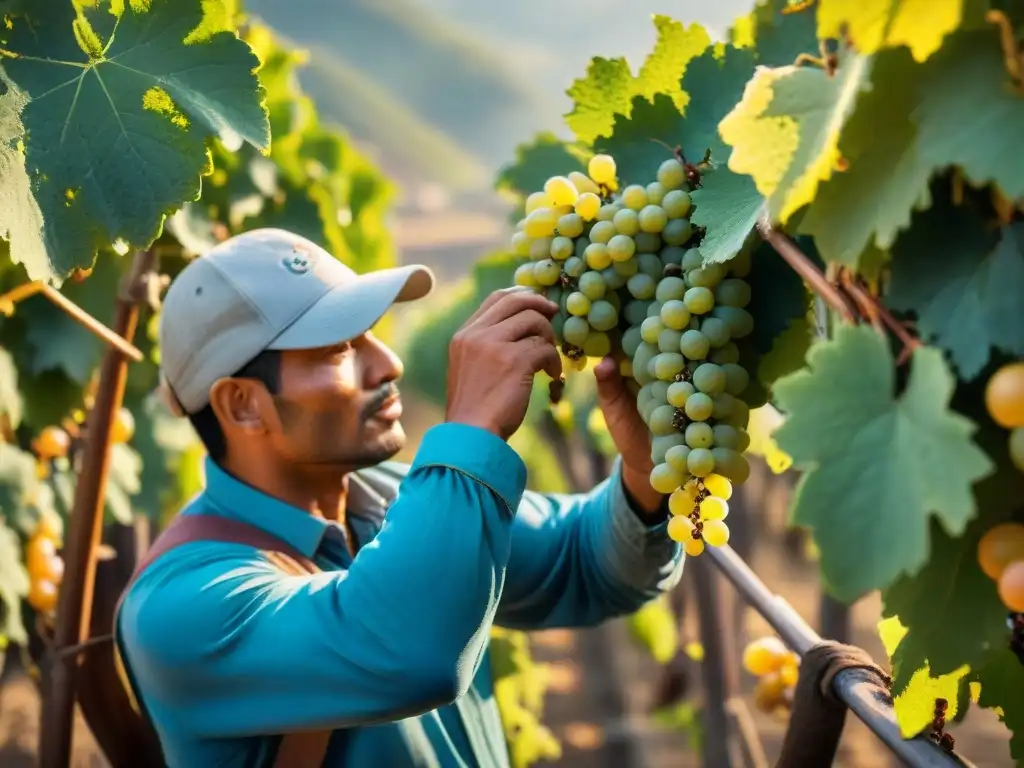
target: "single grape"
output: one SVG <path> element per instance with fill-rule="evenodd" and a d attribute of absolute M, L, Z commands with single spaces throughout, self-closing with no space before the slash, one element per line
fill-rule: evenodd
<path fill-rule="evenodd" d="M 669 246 L 662 249 L 659 255 L 664 266 L 673 265 L 681 265 L 683 259 L 685 255 L 684 249 L 674 246 Z"/>
<path fill-rule="evenodd" d="M 681 478 L 678 484 L 672 489 L 673 491 L 681 485 L 688 471 L 687 460 L 691 449 L 685 445 L 677 445 L 668 449 L 665 455 L 665 462 L 680 474 Z"/>
<path fill-rule="evenodd" d="M 583 234 L 584 228 L 584 221 L 579 215 L 574 212 L 563 215 L 559 219 L 556 228 L 557 233 L 562 236 L 569 238 L 573 238 L 578 237 Z"/>
<path fill-rule="evenodd" d="M 621 234 L 616 234 L 610 238 L 607 244 L 609 254 L 613 262 L 623 262 L 632 258 L 635 253 L 635 243 L 633 239 L 627 235 Z"/>
<path fill-rule="evenodd" d="M 712 495 L 706 497 L 700 502 L 699 509 L 701 519 L 705 521 L 712 520 L 724 520 L 728 516 L 729 508 L 727 502 L 723 499 Z M 705 488 L 707 486 L 705 481 Z"/>
<path fill-rule="evenodd" d="M 542 207 L 536 209 L 527 216 L 524 226 L 524 231 L 526 235 L 532 238 L 549 237 L 553 236 L 557 225 L 558 216 L 555 210 L 549 207 Z"/>
<path fill-rule="evenodd" d="M 568 178 L 563 176 L 556 176 L 550 178 L 545 182 L 544 191 L 551 200 L 554 206 L 574 205 L 578 198 L 579 192 Z"/>
<path fill-rule="evenodd" d="M 670 353 L 662 353 L 653 359 L 652 364 L 654 367 L 654 375 L 658 380 L 666 382 L 672 381 L 676 375 L 682 371 L 685 364 L 683 357 L 680 353 L 668 352 Z"/>
<path fill-rule="evenodd" d="M 686 273 L 701 268 L 703 263 L 703 255 L 699 248 L 692 248 L 685 251 L 681 264 L 682 268 Z"/>
<path fill-rule="evenodd" d="M 715 471 L 730 480 L 735 484 L 743 484 L 749 476 L 749 464 L 744 456 L 731 449 L 716 446 L 711 450 L 715 463 Z"/>
<path fill-rule="evenodd" d="M 716 395 L 725 391 L 726 385 L 726 374 L 723 368 L 712 363 L 702 363 L 695 369 L 692 380 L 695 387 L 701 392 L 710 395 Z"/>
<path fill-rule="evenodd" d="M 614 306 L 605 299 L 601 299 L 592 303 L 588 318 L 591 327 L 598 331 L 606 331 L 610 330 L 616 326 L 618 322 L 618 313 Z"/>
<path fill-rule="evenodd" d="M 749 375 L 745 369 L 739 365 L 734 363 L 730 363 L 721 366 L 725 376 L 725 391 L 734 396 L 737 397 L 743 393 L 749 384 Z"/>
<path fill-rule="evenodd" d="M 737 398 L 733 398 L 731 412 L 727 418 L 727 423 L 739 429 L 747 426 L 749 422 L 749 407 L 744 401 Z"/>
<path fill-rule="evenodd" d="M 638 253 L 636 257 L 639 269 L 639 271 L 649 275 L 657 281 L 662 280 L 663 265 L 659 257 L 652 253 Z"/>
<path fill-rule="evenodd" d="M 609 290 L 618 290 L 624 286 L 628 276 L 622 274 L 611 265 L 602 270 L 601 273 Z"/>
<path fill-rule="evenodd" d="M 738 308 L 745 308 L 749 303 L 751 299 L 751 290 L 749 285 L 746 281 L 735 278 L 730 278 L 722 280 L 715 289 L 716 304 Z"/>
<path fill-rule="evenodd" d="M 577 291 L 572 293 L 567 297 L 566 308 L 570 315 L 583 317 L 587 316 L 591 307 L 591 302 L 589 298 L 581 292 Z"/>
<path fill-rule="evenodd" d="M 554 206 L 553 202 L 546 192 L 540 191 L 532 193 L 528 196 L 525 202 L 524 209 L 527 216 L 540 208 L 550 208 Z"/>
<path fill-rule="evenodd" d="M 650 302 L 646 300 L 632 300 L 626 306 L 623 315 L 628 325 L 633 326 L 638 326 L 647 318 L 647 310 Z"/>
<path fill-rule="evenodd" d="M 610 338 L 605 332 L 591 332 L 582 346 L 583 352 L 587 357 L 602 358 L 611 354 L 612 347 Z"/>
<path fill-rule="evenodd" d="M 1003 365 L 989 378 L 985 392 L 985 402 L 988 413 L 999 426 L 1010 429 L 1024 426 L 1024 361 Z"/>
<path fill-rule="evenodd" d="M 687 556 L 696 557 L 703 553 L 705 547 L 702 539 L 695 539 L 691 537 L 685 540 L 682 544 L 684 551 Z"/>
<path fill-rule="evenodd" d="M 564 340 L 564 324 L 567 316 L 560 312 L 554 315 L 551 319 L 551 324 L 557 343 L 561 344 Z"/>
<path fill-rule="evenodd" d="M 713 350 L 723 347 L 729 342 L 730 338 L 728 327 L 723 320 L 713 317 L 704 317 L 701 322 L 700 326 L 700 330 L 708 339 Z M 714 353 L 712 353 L 712 362 L 717 362 L 714 358 Z"/>
<path fill-rule="evenodd" d="M 719 365 L 723 365 L 727 363 L 736 363 L 739 359 L 739 350 L 735 343 L 728 342 L 719 348 L 713 350 L 710 357 L 711 362 Z M 717 318 L 705 318 L 702 324 L 702 333 L 703 331 L 703 324 L 713 321 L 726 329 L 724 333 L 728 334 L 728 329 L 724 322 Z M 712 333 L 718 333 L 717 326 L 712 326 Z M 711 338 L 709 335 L 709 342 Z"/>
<path fill-rule="evenodd" d="M 1018 427 L 1011 430 L 1008 442 L 1008 449 L 1011 460 L 1015 467 L 1022 472 L 1024 472 L 1024 427 Z"/>
<path fill-rule="evenodd" d="M 653 298 L 656 290 L 656 281 L 647 274 L 638 273 L 631 277 L 627 282 L 627 288 L 630 294 L 638 299 L 645 300 Z"/>
<path fill-rule="evenodd" d="M 569 344 L 581 348 L 592 330 L 585 317 L 570 316 L 565 320 L 562 334 L 565 341 Z"/>
<path fill-rule="evenodd" d="M 1010 563 L 1024 559 L 1024 524 L 1010 522 L 997 525 L 987 531 L 978 543 L 977 558 L 982 571 L 992 580 L 998 580 L 1005 569 Z"/>
<path fill-rule="evenodd" d="M 619 203 L 615 202 L 602 205 L 599 210 L 596 218 L 598 222 L 607 222 L 611 223 L 615 214 L 624 207 Z"/>
<path fill-rule="evenodd" d="M 739 435 L 738 431 L 730 425 L 726 424 L 717 424 L 713 427 L 714 439 L 714 445 L 741 451 Z"/>
<path fill-rule="evenodd" d="M 624 235 L 632 236 L 636 234 L 640 231 L 640 226 L 637 212 L 628 208 L 624 208 L 616 213 L 612 220 L 612 222 L 617 232 Z"/>
<path fill-rule="evenodd" d="M 664 328 L 658 338 L 657 343 L 660 351 L 678 353 L 682 332 L 672 329 Z"/>
<path fill-rule="evenodd" d="M 730 395 L 726 393 L 722 393 L 712 397 L 713 404 L 712 418 L 716 420 L 720 420 L 728 418 L 732 412 L 734 404 L 734 398 Z"/>
<path fill-rule="evenodd" d="M 515 232 L 511 239 L 511 247 L 514 255 L 524 257 L 529 256 L 532 239 L 523 232 Z"/>
<path fill-rule="evenodd" d="M 752 442 L 749 433 L 743 429 L 736 429 L 737 437 L 737 445 L 735 449 L 740 453 L 746 452 Z"/>
<path fill-rule="evenodd" d="M 587 269 L 585 262 L 580 258 L 576 256 L 571 256 L 563 263 L 563 271 L 569 276 L 576 279 L 580 278 L 586 273 Z"/>
<path fill-rule="evenodd" d="M 745 278 L 749 276 L 752 265 L 751 255 L 750 251 L 742 251 L 728 261 L 726 266 L 729 268 L 729 275 L 738 278 Z"/>
<path fill-rule="evenodd" d="M 667 463 L 656 465 L 650 474 L 650 485 L 656 492 L 667 495 L 670 494 L 680 486 L 685 479 L 683 472 L 674 468 Z"/>
<path fill-rule="evenodd" d="M 600 198 L 597 194 L 588 192 L 581 194 L 574 207 L 575 213 L 584 221 L 588 222 L 592 221 L 597 217 L 602 204 Z"/>
<path fill-rule="evenodd" d="M 673 246 L 680 246 L 684 244 L 692 237 L 693 231 L 692 226 L 689 220 L 684 218 L 668 220 L 661 232 L 662 239 L 667 244 Z"/>
<path fill-rule="evenodd" d="M 666 190 L 677 190 L 683 186 L 686 180 L 685 170 L 682 164 L 675 158 L 669 158 L 660 165 L 656 176 L 658 183 Z"/>
<path fill-rule="evenodd" d="M 691 480 L 672 494 L 669 500 L 669 510 L 672 515 L 677 516 L 687 516 L 691 514 L 695 508 L 698 490 L 695 482 Z"/>
<path fill-rule="evenodd" d="M 656 297 L 658 301 L 665 302 L 673 300 L 681 300 L 685 294 L 686 288 L 684 281 L 678 277 L 663 277 L 657 286 Z"/>
<path fill-rule="evenodd" d="M 604 154 L 596 154 L 589 160 L 587 172 L 590 178 L 596 183 L 600 185 L 605 185 L 616 180 L 616 165 L 614 160 L 611 156 Z"/>
<path fill-rule="evenodd" d="M 675 409 L 669 405 L 660 405 L 652 411 L 649 422 L 649 427 L 653 435 L 666 435 L 670 434 L 676 430 L 673 424 L 675 413 Z"/>
<path fill-rule="evenodd" d="M 557 262 L 550 259 L 546 259 L 535 263 L 534 268 L 534 278 L 539 285 L 546 286 L 550 286 L 555 285 L 558 281 L 561 273 L 561 269 Z"/>
<path fill-rule="evenodd" d="M 688 458 L 688 468 L 690 473 L 694 476 L 699 478 L 704 477 L 714 471 L 716 462 L 712 451 L 705 448 L 697 448 L 690 451 Z"/>
<path fill-rule="evenodd" d="M 692 287 L 687 290 L 683 299 L 689 311 L 693 314 L 705 314 L 714 308 L 714 295 L 708 288 L 702 287 Z"/>
<path fill-rule="evenodd" d="M 669 403 L 677 408 L 684 408 L 687 401 L 690 396 L 694 395 L 696 390 L 692 384 L 688 382 L 674 382 L 669 386 L 667 394 L 667 399 Z"/>
<path fill-rule="evenodd" d="M 529 257 L 535 261 L 540 261 L 550 257 L 551 246 L 554 240 L 554 237 L 540 237 L 531 241 Z"/>
<path fill-rule="evenodd" d="M 689 281 L 692 286 L 712 289 L 723 279 L 726 273 L 726 269 L 722 264 L 713 263 L 691 271 L 688 275 Z"/>
<path fill-rule="evenodd" d="M 686 426 L 685 435 L 686 443 L 691 449 L 706 448 L 710 448 L 713 444 L 713 432 L 711 427 L 707 423 L 701 422 L 694 422 Z M 692 401 L 696 395 L 688 399 L 688 403 Z"/>
<path fill-rule="evenodd" d="M 640 330 L 639 326 L 634 326 L 623 332 L 621 344 L 624 353 L 632 360 L 641 341 Z"/>
<path fill-rule="evenodd" d="M 590 244 L 589 238 L 585 237 L 579 237 L 574 240 L 574 256 L 575 256 L 583 260 L 586 249 Z"/>
<path fill-rule="evenodd" d="M 668 451 L 674 447 L 686 445 L 683 435 L 678 432 L 674 432 L 667 435 L 655 436 L 651 439 L 652 449 L 651 457 L 654 464 L 666 461 Z"/>
<path fill-rule="evenodd" d="M 693 421 L 698 422 L 704 422 L 711 416 L 713 409 L 713 400 L 709 395 L 698 391 L 687 398 L 685 408 L 687 417 Z M 708 426 L 709 445 L 711 438 L 711 428 Z M 690 447 L 708 447 L 703 445 Z"/>
<path fill-rule="evenodd" d="M 726 545 L 729 539 L 729 530 L 727 524 L 720 520 L 706 520 L 702 530 L 702 537 L 708 546 L 719 547 Z"/>
<path fill-rule="evenodd" d="M 616 229 L 614 224 L 610 221 L 598 221 L 593 225 L 588 236 L 592 243 L 596 243 L 607 244 L 616 234 Z"/>
<path fill-rule="evenodd" d="M 640 231 L 634 237 L 638 252 L 656 254 L 662 249 L 662 239 L 659 234 Z"/>
<path fill-rule="evenodd" d="M 659 205 L 665 196 L 667 190 L 658 182 L 650 182 L 645 189 L 650 204 Z"/>
<path fill-rule="evenodd" d="M 664 210 L 659 205 L 647 205 L 641 209 L 638 215 L 639 226 L 642 231 L 650 233 L 661 233 L 669 220 Z"/>
<path fill-rule="evenodd" d="M 520 265 L 516 270 L 513 279 L 515 285 L 530 287 L 537 287 L 538 285 L 534 273 L 535 266 L 533 262 Z"/>
<path fill-rule="evenodd" d="M 779 670 L 783 665 L 787 657 L 788 652 L 786 646 L 777 638 L 773 636 L 767 636 L 754 641 L 748 644 L 743 653 L 742 662 L 743 667 L 749 674 L 759 677 L 763 677 Z"/>
<path fill-rule="evenodd" d="M 649 317 L 642 323 L 640 333 L 644 341 L 656 345 L 660 335 L 664 327 L 659 317 Z"/>
<path fill-rule="evenodd" d="M 580 195 L 587 194 L 599 195 L 601 191 L 597 184 L 588 176 L 584 173 L 577 171 L 573 171 L 568 174 L 568 178 Z"/>
<path fill-rule="evenodd" d="M 685 544 L 691 541 L 700 541 L 692 539 L 694 527 L 693 523 L 683 515 L 671 518 L 668 522 L 666 531 L 670 539 L 676 542 Z"/>
<path fill-rule="evenodd" d="M 558 261 L 563 261 L 569 258 L 574 252 L 574 243 L 569 237 L 559 236 L 553 239 L 550 248 L 550 257 Z"/>
<path fill-rule="evenodd" d="M 639 185 L 629 185 L 622 191 L 621 200 L 626 207 L 635 211 L 640 211 L 647 205 L 648 201 L 645 188 Z"/>
<path fill-rule="evenodd" d="M 683 301 L 671 300 L 663 303 L 661 308 L 660 315 L 662 322 L 667 328 L 671 328 L 677 330 L 684 330 L 690 319 L 690 311 Z"/>
<path fill-rule="evenodd" d="M 754 322 L 752 315 L 745 310 L 726 306 L 716 306 L 712 312 L 713 316 L 720 318 L 726 323 L 729 328 L 731 337 L 734 339 L 746 338 L 753 330 Z"/>
<path fill-rule="evenodd" d="M 720 475 L 715 474 L 705 477 L 703 481 L 706 488 L 711 495 L 723 501 L 728 501 L 732 495 L 732 485 L 728 479 Z"/>
<path fill-rule="evenodd" d="M 1014 612 L 1024 612 L 1024 560 L 1019 560 L 1007 566 L 998 580 L 998 593 L 1001 600 L 1008 609 Z"/>
<path fill-rule="evenodd" d="M 708 339 L 700 331 L 691 329 L 684 332 L 680 342 L 680 351 L 690 360 L 702 360 L 706 358 L 710 349 L 710 344 Z"/>
<path fill-rule="evenodd" d="M 634 378 L 642 385 L 654 381 L 655 377 L 648 372 L 649 363 L 658 353 L 658 348 L 651 344 L 641 341 L 633 357 Z"/>
<path fill-rule="evenodd" d="M 662 302 L 656 301 L 652 302 L 648 308 L 648 317 L 660 317 L 660 313 L 663 306 Z"/>
<path fill-rule="evenodd" d="M 611 263 L 611 258 L 608 252 L 607 246 L 601 243 L 591 243 L 586 249 L 584 253 L 584 259 L 588 267 L 593 270 L 602 270 L 608 267 Z"/>

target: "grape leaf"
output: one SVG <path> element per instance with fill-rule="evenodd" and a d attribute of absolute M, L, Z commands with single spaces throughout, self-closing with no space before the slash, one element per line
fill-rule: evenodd
<path fill-rule="evenodd" d="M 800 54 L 818 55 L 818 41 L 814 6 L 806 7 L 798 11 L 784 0 L 770 0 L 753 12 L 757 18 L 754 43 L 756 50 L 758 63 L 765 66 L 780 66 L 794 63 Z"/>
<path fill-rule="evenodd" d="M 635 93 L 651 101 L 659 93 L 669 95 L 679 110 L 687 105 L 688 97 L 679 80 L 691 60 L 703 53 L 711 43 L 710 34 L 701 26 L 696 23 L 687 28 L 680 22 L 663 15 L 655 14 L 654 21 L 657 33 L 656 43 L 636 77 Z"/>
<path fill-rule="evenodd" d="M 945 36 L 957 29 L 961 22 L 964 0 L 863 0 L 853 3 L 848 0 L 821 0 L 818 4 L 818 38 L 841 38 L 845 34 L 863 54 L 872 54 L 885 47 L 908 46 L 917 61 L 923 62 L 939 49 Z"/>
<path fill-rule="evenodd" d="M 974 32 L 960 32 L 950 39 L 939 53 L 923 69 L 919 103 L 912 116 L 918 127 L 922 160 L 935 168 L 956 164 L 971 182 L 980 187 L 994 181 L 1010 199 L 1024 198 L 1024 153 L 1019 151 L 1020 126 L 1024 124 L 1024 103 L 1011 84 L 1002 54 L 997 31 L 990 29 Z"/>
<path fill-rule="evenodd" d="M 886 340 L 869 326 L 839 327 L 832 341 L 815 343 L 808 356 L 808 368 L 774 382 L 775 400 L 788 419 L 775 435 L 776 442 L 806 474 L 802 478 L 792 513 L 793 523 L 812 529 L 822 556 L 823 580 L 835 598 L 849 602 L 876 588 L 885 588 L 903 573 L 916 573 L 928 560 L 928 520 L 934 512 L 953 533 L 960 533 L 976 512 L 970 486 L 993 471 L 995 465 L 970 439 L 976 425 L 948 408 L 955 381 L 937 349 L 921 348 L 915 350 L 905 391 L 896 395 L 895 362 Z"/>
<path fill-rule="evenodd" d="M 684 130 L 675 143 L 681 143 L 685 155 L 690 162 L 699 162 L 710 149 L 712 161 L 723 166 L 730 150 L 719 137 L 718 124 L 733 108 L 742 96 L 744 89 L 754 70 L 754 55 L 752 51 L 729 46 L 719 57 L 711 48 L 690 62 L 682 79 L 682 87 L 689 97 L 685 112 L 686 118 Z"/>
<path fill-rule="evenodd" d="M 812 343 L 815 331 L 813 324 L 808 321 L 807 316 L 794 318 L 787 328 L 775 337 L 770 348 L 761 358 L 757 367 L 757 379 L 769 388 L 777 380 L 802 368 L 808 351 Z"/>
<path fill-rule="evenodd" d="M 133 247 L 146 247 L 159 232 L 164 216 L 200 194 L 200 175 L 207 163 L 205 139 L 216 133 L 238 144 L 242 139 L 262 149 L 269 147 L 269 127 L 255 70 L 259 61 L 246 45 L 231 33 L 217 34 L 204 41 L 185 44 L 185 38 L 203 22 L 201 0 L 153 0 L 147 3 L 107 3 L 82 11 L 89 23 L 77 22 L 73 6 L 63 0 L 37 0 L 31 12 L 45 19 L 16 20 L 7 40 L 6 74 L 29 99 L 21 114 L 26 134 L 26 165 L 44 221 L 44 239 L 56 280 L 73 267 L 89 267 L 97 248 L 121 238 Z M 29 215 L 22 205 L 18 215 Z"/>
<path fill-rule="evenodd" d="M 982 684 L 978 703 L 981 707 L 999 710 L 1001 719 L 1013 735 L 1009 745 L 1012 758 L 1019 764 L 1024 763 L 1024 702 L 1021 694 L 1024 689 L 1024 665 L 1004 644 L 1000 644 L 992 652 L 986 664 L 977 671 L 977 680 Z"/>
<path fill-rule="evenodd" d="M 516 149 L 515 161 L 503 167 L 499 172 L 496 183 L 497 188 L 523 198 L 534 192 L 542 190 L 545 182 L 553 175 L 565 175 L 574 171 L 586 172 L 586 166 L 578 150 L 549 132 L 541 132 L 529 143 L 520 144 Z"/>
<path fill-rule="evenodd" d="M 0 651 L 8 641 L 17 644 L 25 644 L 28 639 L 21 612 L 21 601 L 27 594 L 30 586 L 28 574 L 23 564 L 20 542 L 16 533 L 6 525 L 2 516 L 0 516 Z M 0 457 L 3 450 L 0 446 Z"/>
<path fill-rule="evenodd" d="M 751 287 L 751 300 L 746 309 L 756 319 L 753 332 L 743 341 L 750 344 L 759 358 L 769 353 L 778 337 L 788 329 L 795 320 L 806 317 L 810 303 L 810 296 L 802 280 L 774 250 L 770 245 L 763 243 L 751 255 L 751 271 L 746 279 Z M 814 251 L 808 244 L 799 243 L 808 255 L 813 257 Z"/>
<path fill-rule="evenodd" d="M 931 552 L 923 569 L 913 575 L 902 577 L 883 592 L 883 615 L 898 618 L 908 631 L 893 655 L 894 675 L 894 691 L 900 692 L 906 688 L 916 671 L 928 666 L 931 676 L 949 675 L 965 664 L 973 667 L 980 663 L 988 648 L 1003 643 L 1006 635 L 1005 619 L 1006 613 L 1000 602 L 995 585 L 981 570 L 977 562 L 977 543 L 992 523 L 987 517 L 970 525 L 964 536 L 953 538 L 936 522 L 930 526 Z M 901 527 L 900 536 L 906 535 Z"/>
<path fill-rule="evenodd" d="M 691 194 L 695 208 L 691 218 L 691 223 L 706 230 L 700 246 L 705 263 L 728 261 L 740 252 L 753 231 L 760 216 L 764 200 L 757 190 L 751 177 L 731 172 L 728 168 L 722 167 L 702 175 L 701 186 Z"/>
<path fill-rule="evenodd" d="M 966 208 L 954 206 L 944 199 L 930 209 L 915 216 L 912 228 L 897 241 L 893 254 L 891 284 L 886 303 L 895 308 L 916 311 L 919 332 L 923 339 L 934 341 L 948 351 L 962 378 L 972 379 L 982 371 L 989 359 L 991 349 L 996 348 L 1016 357 L 1024 355 L 1024 224 L 1018 223 L 1003 229 L 999 240 L 987 230 L 985 222 Z"/>
<path fill-rule="evenodd" d="M 654 97 L 653 103 L 639 96 L 635 97 L 629 117 L 620 114 L 615 116 L 613 129 L 609 137 L 596 139 L 595 151 L 611 154 L 615 158 L 619 177 L 622 184 L 647 183 L 654 178 L 661 163 L 673 156 L 673 149 L 680 144 L 680 140 L 685 134 L 685 120 L 669 96 L 660 93 Z"/>
<path fill-rule="evenodd" d="M 928 182 L 933 167 L 921 157 L 917 141 L 917 130 L 910 117 L 908 106 L 916 102 L 920 67 L 915 64 L 906 48 L 879 53 L 873 68 L 870 89 L 861 94 L 839 141 L 839 151 L 849 164 L 849 169 L 823 182 L 801 225 L 801 231 L 812 235 L 824 259 L 856 269 L 864 251 L 872 244 L 883 250 L 891 247 L 899 232 L 910 225 L 912 208 L 929 205 Z"/>
<path fill-rule="evenodd" d="M 8 425 L 11 429 L 17 429 L 21 422 L 23 413 L 23 403 L 21 394 L 18 388 L 18 374 L 12 358 L 8 351 L 0 347 L 0 417 L 5 417 Z M 0 421 L 0 426 L 4 422 Z"/>
<path fill-rule="evenodd" d="M 872 60 L 844 49 L 838 53 L 839 67 L 832 77 L 819 68 L 788 66 L 776 68 L 759 67 L 745 88 L 743 99 L 718 125 L 722 140 L 734 148 L 729 160 L 729 169 L 753 176 L 759 191 L 767 198 L 770 219 L 785 222 L 800 208 L 813 200 L 819 183 L 830 178 L 839 161 L 838 143 L 840 132 L 853 109 L 857 96 L 868 84 Z"/>

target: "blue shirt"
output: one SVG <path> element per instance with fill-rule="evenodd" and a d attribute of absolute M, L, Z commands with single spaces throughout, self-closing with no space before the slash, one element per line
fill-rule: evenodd
<path fill-rule="evenodd" d="M 120 613 L 118 630 L 125 661 L 157 730 L 170 768 L 265 766 L 272 762 L 282 732 L 336 728 L 324 766 L 506 766 L 508 759 L 492 688 L 487 648 L 492 625 L 524 629 L 588 626 L 632 611 L 678 582 L 683 564 L 680 549 L 666 537 L 665 524 L 645 526 L 626 501 L 617 460 L 613 476 L 586 495 L 544 495 L 525 491 L 526 471 L 522 460 L 506 443 L 482 429 L 444 423 L 429 430 L 386 515 L 348 510 L 360 549 L 352 559 L 340 527 L 255 490 L 206 461 L 206 489 L 181 514 L 217 514 L 249 522 L 285 541 L 325 570 L 318 575 L 288 576 L 253 548 L 222 542 L 197 542 L 176 547 L 152 564 L 129 590 Z"/>

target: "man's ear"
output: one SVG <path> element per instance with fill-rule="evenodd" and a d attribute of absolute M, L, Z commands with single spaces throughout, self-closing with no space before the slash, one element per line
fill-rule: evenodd
<path fill-rule="evenodd" d="M 210 404 L 225 432 L 234 432 L 251 436 L 281 430 L 281 423 L 273 399 L 263 384 L 256 380 L 249 379 L 221 378 L 214 383 L 210 391 Z"/>

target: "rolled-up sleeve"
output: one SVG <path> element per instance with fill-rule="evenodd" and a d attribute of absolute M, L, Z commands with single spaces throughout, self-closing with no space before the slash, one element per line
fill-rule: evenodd
<path fill-rule="evenodd" d="M 548 495 L 526 492 L 512 527 L 512 551 L 507 570 L 506 583 L 496 620 L 501 626 L 523 629 L 587 626 L 630 612 L 677 584 L 684 564 L 681 548 L 667 537 L 667 522 L 647 526 L 630 506 L 621 478 L 621 460 L 617 459 L 611 476 L 586 495 Z"/>

